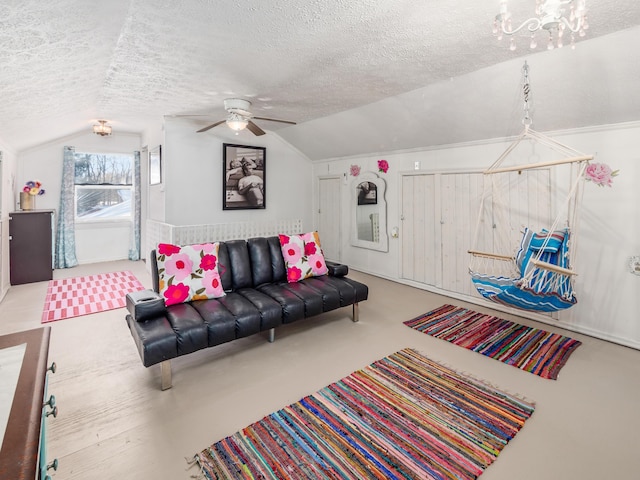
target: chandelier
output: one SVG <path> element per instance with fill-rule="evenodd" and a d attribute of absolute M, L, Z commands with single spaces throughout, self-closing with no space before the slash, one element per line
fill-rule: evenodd
<path fill-rule="evenodd" d="M 570 33 L 570 47 L 575 50 L 575 34 L 584 37 L 589 26 L 587 20 L 586 0 L 535 0 L 535 16 L 521 23 L 517 28 L 513 28 L 511 12 L 508 11 L 507 0 L 500 0 L 500 12 L 496 15 L 493 27 L 493 33 L 500 41 L 506 35 L 512 36 L 510 40 L 510 51 L 516 50 L 515 34 L 526 28 L 530 33 L 530 49 L 537 48 L 536 32 L 545 29 L 548 33 L 547 49 L 551 50 L 556 47 L 561 48 L 564 44 L 565 33 Z"/>
<path fill-rule="evenodd" d="M 107 121 L 105 120 L 98 120 L 98 124 L 93 125 L 93 133 L 94 133 L 101 136 L 110 136 L 112 133 L 112 128 L 110 125 L 106 125 Z"/>

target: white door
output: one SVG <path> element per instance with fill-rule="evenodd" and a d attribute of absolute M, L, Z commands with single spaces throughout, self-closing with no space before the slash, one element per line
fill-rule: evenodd
<path fill-rule="evenodd" d="M 446 290 L 475 296 L 476 292 L 469 275 L 469 268 L 470 258 L 468 252 L 472 247 L 478 214 L 478 207 L 483 189 L 483 174 L 444 174 L 439 176 L 440 182 L 440 232 L 442 280 L 438 286 Z"/>
<path fill-rule="evenodd" d="M 436 182 L 434 174 L 402 175 L 401 233 L 401 277 L 409 280 L 432 285 L 436 285 L 439 272 L 439 236 L 436 238 Z"/>
<path fill-rule="evenodd" d="M 340 253 L 341 237 L 340 233 L 341 217 L 340 203 L 341 195 L 341 177 L 323 177 L 319 178 L 318 225 L 318 232 L 320 236 L 322 250 L 326 259 L 337 262 L 340 262 Z"/>

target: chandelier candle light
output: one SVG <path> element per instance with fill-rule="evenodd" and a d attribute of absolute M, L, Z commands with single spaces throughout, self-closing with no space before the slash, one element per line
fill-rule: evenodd
<path fill-rule="evenodd" d="M 513 28 L 512 21 L 512 15 L 507 6 L 507 0 L 500 0 L 500 12 L 496 15 L 493 27 L 493 33 L 500 41 L 505 34 L 511 36 L 509 49 L 512 51 L 516 50 L 515 35 L 526 27 L 530 34 L 530 48 L 534 50 L 537 46 L 535 35 L 540 30 L 546 30 L 549 36 L 547 46 L 550 51 L 556 47 L 561 48 L 564 44 L 563 38 L 566 32 L 570 32 L 570 47 L 575 50 L 575 36 L 576 32 L 580 37 L 584 37 L 589 26 L 587 20 L 586 0 L 535 0 L 535 16 L 521 23 L 517 28 Z"/>

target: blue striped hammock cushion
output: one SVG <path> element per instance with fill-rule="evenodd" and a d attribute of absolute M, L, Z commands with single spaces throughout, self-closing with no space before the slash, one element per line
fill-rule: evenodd
<path fill-rule="evenodd" d="M 472 280 L 479 293 L 484 297 L 496 303 L 531 311 L 550 312 L 566 309 L 576 304 L 577 300 L 573 292 L 570 276 L 536 267 L 531 260 L 537 257 L 541 250 L 540 260 L 567 269 L 569 265 L 568 245 L 569 235 L 568 229 L 555 231 L 550 234 L 546 230 L 536 233 L 526 228 L 515 259 L 521 277 L 516 278 L 505 277 L 470 271 Z"/>

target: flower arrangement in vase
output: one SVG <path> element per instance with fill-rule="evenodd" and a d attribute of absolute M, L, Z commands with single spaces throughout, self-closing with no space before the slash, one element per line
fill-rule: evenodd
<path fill-rule="evenodd" d="M 38 195 L 42 195 L 46 192 L 45 191 L 42 187 L 42 183 L 40 181 L 36 180 L 37 181 L 28 181 L 23 188 L 23 192 L 28 193 L 28 194 L 33 196 Z"/>
<path fill-rule="evenodd" d="M 25 185 L 20 193 L 20 205 L 22 210 L 31 210 L 35 209 L 35 197 L 45 194 L 45 191 L 42 187 L 42 183 L 37 180 L 35 181 L 28 181 Z"/>

